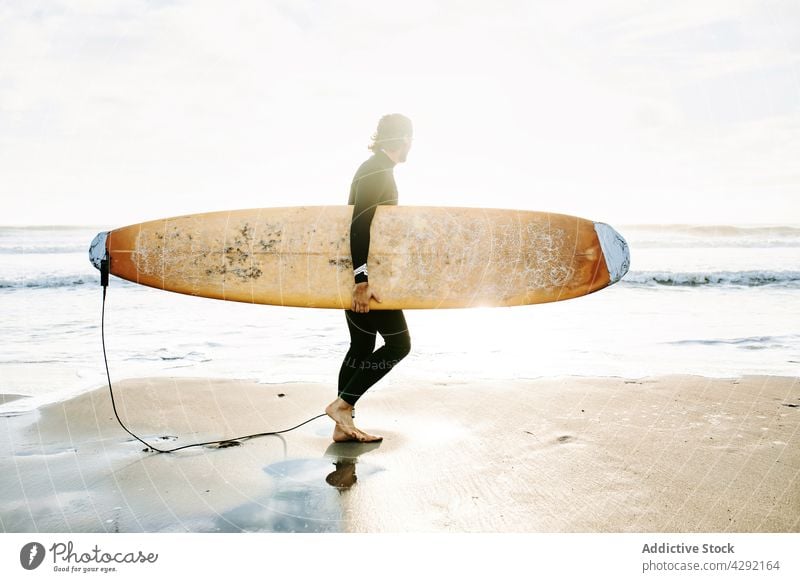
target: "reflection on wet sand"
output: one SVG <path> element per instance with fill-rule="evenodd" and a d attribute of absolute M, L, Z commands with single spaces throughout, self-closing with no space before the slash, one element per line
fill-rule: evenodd
<path fill-rule="evenodd" d="M 272 480 L 272 486 L 267 494 L 251 500 L 220 515 L 216 523 L 217 531 L 296 532 L 341 532 L 342 509 L 337 497 L 324 481 L 330 467 L 329 461 L 322 459 L 287 459 L 267 465 L 263 470 Z"/>
<path fill-rule="evenodd" d="M 384 469 L 359 461 L 357 457 L 379 447 L 380 443 L 332 443 L 321 458 L 305 458 L 285 459 L 269 464 L 262 470 L 273 479 L 273 487 L 267 495 L 238 506 L 218 516 L 211 530 L 225 532 L 255 531 L 260 532 L 337 532 L 346 531 L 346 518 L 340 498 L 357 482 L 356 466 L 362 479 Z"/>
<path fill-rule="evenodd" d="M 357 480 L 356 469 L 357 457 L 362 454 L 370 451 L 379 448 L 380 442 L 365 443 L 355 442 L 341 442 L 337 443 L 332 443 L 325 452 L 325 457 L 331 457 L 336 459 L 334 463 L 336 469 L 328 475 L 325 480 L 330 485 L 336 488 L 341 492 L 348 489 L 354 485 Z M 368 474 L 375 472 L 373 468 L 368 466 L 363 469 Z"/>

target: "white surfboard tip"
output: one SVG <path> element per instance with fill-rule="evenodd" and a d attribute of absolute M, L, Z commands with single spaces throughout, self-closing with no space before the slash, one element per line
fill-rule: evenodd
<path fill-rule="evenodd" d="M 629 270 L 630 262 L 629 248 L 626 241 L 617 231 L 607 224 L 596 222 L 594 225 L 606 263 L 609 274 L 611 279 L 609 284 L 613 284 L 622 279 Z"/>
<path fill-rule="evenodd" d="M 97 234 L 90 245 L 89 256 L 90 261 L 94 267 L 100 270 L 102 260 L 107 257 L 106 243 L 109 232 L 102 232 Z"/>

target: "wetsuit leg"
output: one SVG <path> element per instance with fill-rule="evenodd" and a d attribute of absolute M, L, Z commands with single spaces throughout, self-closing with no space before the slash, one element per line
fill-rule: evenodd
<path fill-rule="evenodd" d="M 363 360 L 372 354 L 375 348 L 377 330 L 370 318 L 359 318 L 357 324 L 351 316 L 365 315 L 346 310 L 345 314 L 350 336 L 350 346 L 340 369 L 338 383 L 339 398 L 355 373 L 362 365 Z"/>
<path fill-rule="evenodd" d="M 361 358 L 350 373 L 345 375 L 347 382 L 342 387 L 340 383 L 340 397 L 351 405 L 355 405 L 356 401 L 410 352 L 410 337 L 402 310 L 374 310 L 367 313 L 358 313 L 345 311 L 351 335 L 351 350 L 354 342 L 366 347 L 366 335 L 370 335 L 374 346 L 375 332 L 380 333 L 384 341 L 384 345 L 376 351 Z"/>

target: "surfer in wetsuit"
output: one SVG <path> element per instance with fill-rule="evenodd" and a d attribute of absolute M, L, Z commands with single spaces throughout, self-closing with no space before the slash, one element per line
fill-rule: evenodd
<path fill-rule="evenodd" d="M 391 114 L 381 118 L 369 149 L 374 154 L 359 167 L 352 181 L 348 204 L 354 206 L 351 224 L 350 242 L 355 284 L 351 307 L 345 314 L 351 341 L 339 374 L 337 399 L 327 406 L 325 412 L 336 424 L 333 434 L 333 441 L 351 441 L 372 442 L 382 440 L 380 436 L 371 435 L 355 427 L 353 419 L 353 409 L 357 400 L 410 352 L 410 338 L 402 310 L 370 310 L 370 300 L 382 301 L 369 284 L 367 260 L 369 252 L 370 229 L 377 205 L 397 205 L 397 188 L 392 174 L 395 164 L 405 162 L 412 143 L 412 125 L 410 119 L 400 114 Z M 375 352 L 376 334 L 383 338 L 384 345 Z"/>

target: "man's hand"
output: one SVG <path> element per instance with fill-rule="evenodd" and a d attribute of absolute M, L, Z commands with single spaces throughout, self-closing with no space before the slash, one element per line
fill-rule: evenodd
<path fill-rule="evenodd" d="M 374 298 L 378 303 L 382 303 L 379 297 L 369 286 L 369 282 L 364 282 L 356 284 L 353 292 L 352 311 L 359 313 L 367 313 L 369 310 L 370 299 Z"/>

